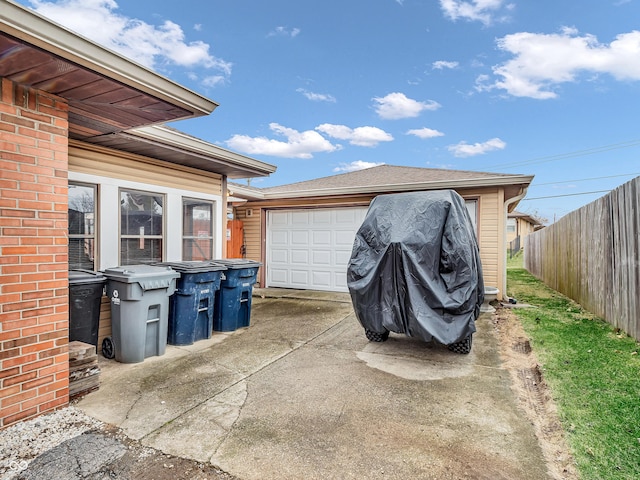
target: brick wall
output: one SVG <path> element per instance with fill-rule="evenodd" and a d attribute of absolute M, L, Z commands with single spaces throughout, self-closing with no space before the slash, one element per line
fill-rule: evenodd
<path fill-rule="evenodd" d="M 0 77 L 0 411 L 0 428 L 55 409 L 68 404 L 68 298 L 67 225 L 68 116 L 67 104 L 63 99 L 15 84 Z"/>

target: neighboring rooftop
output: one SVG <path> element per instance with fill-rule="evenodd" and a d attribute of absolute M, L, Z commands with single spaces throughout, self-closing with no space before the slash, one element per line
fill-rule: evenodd
<path fill-rule="evenodd" d="M 519 218 L 529 222 L 530 223 L 535 227 L 536 226 L 542 226 L 544 225 L 543 221 L 542 221 L 533 215 L 516 211 L 515 211 L 508 213 L 508 218 Z"/>

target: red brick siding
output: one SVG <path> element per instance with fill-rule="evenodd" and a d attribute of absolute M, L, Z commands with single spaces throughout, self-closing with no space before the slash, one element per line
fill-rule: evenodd
<path fill-rule="evenodd" d="M 68 404 L 68 277 L 67 242 L 68 105 L 63 99 L 13 83 L 7 79 L 0 78 L 0 386 L 0 428 L 55 409 Z"/>

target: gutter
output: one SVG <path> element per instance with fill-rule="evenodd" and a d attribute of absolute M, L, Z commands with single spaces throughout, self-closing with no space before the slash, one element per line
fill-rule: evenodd
<path fill-rule="evenodd" d="M 134 62 L 79 35 L 29 9 L 18 4 L 11 0 L 0 0 L 0 26 L 2 31 L 18 39 L 75 64 L 93 71 L 131 87 L 154 96 L 191 112 L 196 116 L 209 115 L 219 104 L 166 78 L 139 64 Z"/>
<path fill-rule="evenodd" d="M 254 200 L 264 200 L 265 198 L 264 193 L 258 189 L 242 186 L 243 185 L 232 183 L 234 184 L 228 184 L 229 195 L 235 198 L 236 201 L 241 200 L 249 201 Z"/>
<path fill-rule="evenodd" d="M 272 199 L 297 198 L 353 194 L 374 193 L 382 191 L 398 192 L 419 190 L 448 189 L 499 186 L 530 183 L 535 176 L 515 175 L 497 177 L 456 180 L 443 180 L 424 182 L 417 182 L 398 184 L 341 187 L 322 188 L 313 190 L 280 192 L 263 192 L 262 200 Z"/>

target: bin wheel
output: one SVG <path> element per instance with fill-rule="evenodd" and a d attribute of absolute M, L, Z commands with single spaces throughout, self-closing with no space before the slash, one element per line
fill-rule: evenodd
<path fill-rule="evenodd" d="M 372 330 L 365 329 L 365 334 L 368 340 L 369 340 L 373 342 L 383 342 L 387 340 L 389 336 L 389 331 L 387 330 L 381 333 L 372 331 Z"/>
<path fill-rule="evenodd" d="M 461 354 L 469 354 L 471 350 L 472 344 L 472 335 L 470 335 L 461 341 L 453 343 L 447 346 L 450 351 Z"/>
<path fill-rule="evenodd" d="M 114 344 L 111 338 L 112 337 L 105 337 L 102 342 L 102 354 L 105 358 L 109 359 L 113 359 L 115 356 L 115 351 Z"/>

